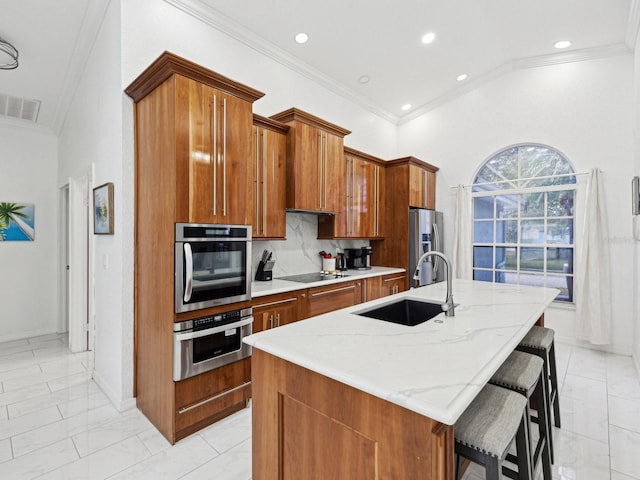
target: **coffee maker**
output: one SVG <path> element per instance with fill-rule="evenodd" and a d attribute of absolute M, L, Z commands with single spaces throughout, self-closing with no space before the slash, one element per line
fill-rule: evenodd
<path fill-rule="evenodd" d="M 344 248 L 347 258 L 347 265 L 348 269 L 361 270 L 371 269 L 371 265 L 370 258 L 372 253 L 372 249 L 370 246 L 358 248 Z"/>

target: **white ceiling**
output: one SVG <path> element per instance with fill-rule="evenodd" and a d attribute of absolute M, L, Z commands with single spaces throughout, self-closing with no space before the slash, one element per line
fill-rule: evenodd
<path fill-rule="evenodd" d="M 295 0 L 160 0 L 195 14 L 209 23 L 392 121 L 405 121 L 489 79 L 514 69 L 622 54 L 632 50 L 640 16 L 639 0 L 397 0 L 325 0 L 318 2 Z M 15 45 L 20 53 L 20 67 L 11 71 L 0 70 L 0 93 L 42 101 L 37 123 L 54 131 L 59 131 L 80 74 L 88 56 L 109 0 L 0 0 L 0 36 Z M 553 48 L 554 41 L 569 39 L 573 46 L 561 52 Z M 302 30 L 311 37 L 306 45 L 297 45 L 293 37 Z M 433 44 L 423 45 L 419 39 L 430 30 L 437 35 Z M 358 78 L 366 74 L 372 79 L 366 84 L 359 84 Z M 469 75 L 467 80 L 459 83 L 455 78 L 462 73 Z M 407 112 L 402 111 L 401 106 L 408 103 L 413 107 Z"/>

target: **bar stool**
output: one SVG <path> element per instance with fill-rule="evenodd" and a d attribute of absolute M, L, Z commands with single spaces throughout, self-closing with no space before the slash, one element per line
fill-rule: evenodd
<path fill-rule="evenodd" d="M 541 463 L 544 480 L 552 480 L 551 465 L 553 458 L 551 451 L 551 428 L 548 415 L 550 410 L 546 388 L 545 374 L 543 360 L 537 356 L 514 350 L 489 381 L 492 384 L 506 388 L 523 395 L 526 400 L 526 406 L 528 434 L 530 445 L 532 476 L 535 472 L 536 467 L 540 461 Z M 538 415 L 534 420 L 538 423 L 539 437 L 535 446 L 533 443 L 530 423 L 532 418 L 530 405 L 532 397 L 535 401 Z"/>
<path fill-rule="evenodd" d="M 517 350 L 533 354 L 538 356 L 543 359 L 547 377 L 550 381 L 552 387 L 548 389 L 549 400 L 549 404 L 553 406 L 553 412 L 554 424 L 557 428 L 561 427 L 559 400 L 555 353 L 554 338 L 554 330 L 545 327 L 533 326 L 525 336 L 516 349 Z"/>
<path fill-rule="evenodd" d="M 522 480 L 531 480 L 531 471 L 529 445 L 527 437 L 526 398 L 516 393 L 493 385 L 487 384 L 480 392 L 459 418 L 454 427 L 455 435 L 456 470 L 454 475 L 457 480 L 459 472 L 459 457 L 461 456 L 485 466 L 486 480 L 499 480 L 503 472 L 511 478 Z M 502 465 L 515 438 L 516 445 L 518 471 L 513 470 Z"/>

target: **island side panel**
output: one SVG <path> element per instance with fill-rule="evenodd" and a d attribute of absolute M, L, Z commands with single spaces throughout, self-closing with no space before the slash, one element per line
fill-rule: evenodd
<path fill-rule="evenodd" d="M 253 479 L 258 480 L 313 478 L 351 479 L 355 478 L 386 479 L 410 478 L 420 480 L 452 480 L 454 471 L 454 437 L 453 428 L 351 387 L 254 348 L 252 360 L 253 462 Z"/>

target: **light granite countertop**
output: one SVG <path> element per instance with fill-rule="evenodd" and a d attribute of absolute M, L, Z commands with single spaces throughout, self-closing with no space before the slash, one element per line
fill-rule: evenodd
<path fill-rule="evenodd" d="M 558 294 L 557 289 L 520 286 L 461 280 L 453 282 L 453 291 L 456 308 L 454 317 L 445 317 L 444 313 L 427 322 L 411 327 L 359 316 L 357 312 L 405 297 L 442 302 L 446 293 L 445 281 L 293 323 L 246 337 L 244 341 L 253 347 L 446 424 L 453 425 L 473 399 Z"/>
<path fill-rule="evenodd" d="M 289 292 L 302 289 L 333 284 L 361 279 L 371 277 L 397 273 L 404 273 L 405 269 L 400 268 L 372 266 L 369 270 L 348 270 L 344 272 L 347 276 L 338 278 L 309 283 L 305 283 L 283 280 L 276 278 L 270 281 L 253 281 L 251 285 L 251 296 L 254 298 L 273 294 Z"/>

